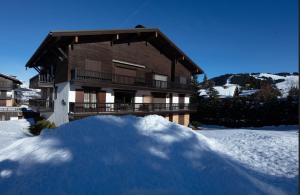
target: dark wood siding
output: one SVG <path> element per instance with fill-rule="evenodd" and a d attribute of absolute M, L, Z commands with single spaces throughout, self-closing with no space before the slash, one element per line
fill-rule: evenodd
<path fill-rule="evenodd" d="M 81 89 L 77 89 L 75 93 L 76 93 L 75 96 L 75 102 L 84 102 L 84 91 Z"/>
<path fill-rule="evenodd" d="M 178 117 L 178 123 L 182 125 L 184 125 L 184 114 L 179 114 Z"/>
<path fill-rule="evenodd" d="M 106 92 L 100 91 L 98 92 L 97 93 L 97 103 L 106 103 Z"/>
<path fill-rule="evenodd" d="M 6 106 L 6 100 L 5 99 L 3 100 L 0 99 L 0 106 Z"/>
<path fill-rule="evenodd" d="M 94 43 L 76 44 L 72 47 L 69 48 L 69 61 L 70 69 L 78 68 L 80 69 L 84 69 L 88 66 L 90 70 L 91 69 L 109 73 L 113 72 L 112 71 L 112 48 L 109 42 L 103 42 L 99 43 Z M 89 62 L 93 62 L 88 65 L 87 64 Z M 92 67 L 94 66 L 102 66 L 100 67 Z"/>
<path fill-rule="evenodd" d="M 114 72 L 113 59 L 138 64 L 145 65 L 147 68 L 136 68 L 137 74 L 142 76 L 146 72 L 154 72 L 159 74 L 168 75 L 170 81 L 171 71 L 171 60 L 164 55 L 160 53 L 157 49 L 150 44 L 143 41 L 141 42 L 134 42 L 129 44 L 125 43 L 119 44 L 115 44 L 111 45 L 110 42 L 87 43 L 81 44 L 75 44 L 72 49 L 69 50 L 69 63 L 71 69 L 77 68 L 82 69 L 86 69 L 86 59 L 90 60 L 97 61 L 94 66 L 101 66 L 101 71 L 110 73 Z M 97 69 L 96 67 L 92 69 Z"/>
<path fill-rule="evenodd" d="M 182 76 L 187 78 L 188 80 L 191 76 L 191 74 L 189 70 L 183 65 L 179 62 L 177 62 L 175 66 L 175 77 L 177 77 Z"/>
<path fill-rule="evenodd" d="M 179 94 L 179 103 L 184 103 L 185 95 L 186 94 Z"/>

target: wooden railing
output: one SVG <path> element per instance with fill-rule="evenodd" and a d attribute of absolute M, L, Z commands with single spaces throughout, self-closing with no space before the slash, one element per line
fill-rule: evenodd
<path fill-rule="evenodd" d="M 10 106 L 12 107 L 8 106 L 0 106 L 0 112 L 22 112 L 22 111 L 26 109 L 21 107 L 16 107 Z"/>
<path fill-rule="evenodd" d="M 117 74 L 101 72 L 87 70 L 79 69 L 73 69 L 71 72 L 71 79 L 74 81 L 97 81 L 111 83 L 125 85 L 130 85 L 148 87 L 152 88 L 171 89 L 184 89 L 188 90 L 192 88 L 192 87 L 189 81 L 185 84 L 184 84 L 177 82 L 163 81 L 151 79 L 150 80 L 145 77 L 140 76 L 138 77 L 129 76 Z"/>
<path fill-rule="evenodd" d="M 38 112 L 52 112 L 54 109 L 54 102 L 52 100 L 40 99 L 30 99 L 29 102 L 29 107 Z"/>
<path fill-rule="evenodd" d="M 192 111 L 196 109 L 197 107 L 190 104 L 178 103 L 169 104 L 167 103 L 131 103 L 127 104 L 115 103 L 70 103 L 70 112 L 73 113 L 103 113 L 110 112 L 114 113 L 123 112 L 127 113 L 134 112 L 163 112 L 182 111 Z"/>
<path fill-rule="evenodd" d="M 53 83 L 53 81 L 54 81 L 52 76 L 48 74 L 39 74 L 37 75 L 36 75 L 30 79 L 30 86 L 28 87 L 33 88 L 48 87 L 52 87 Z"/>

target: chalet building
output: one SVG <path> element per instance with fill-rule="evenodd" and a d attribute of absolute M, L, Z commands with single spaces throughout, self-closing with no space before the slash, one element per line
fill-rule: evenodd
<path fill-rule="evenodd" d="M 35 69 L 39 74 L 30 79 L 30 88 L 40 88 L 43 95 L 41 99 L 30 100 L 30 106 L 38 111 L 44 116 L 58 125 L 65 123 L 71 120 L 97 114 L 111 114 L 115 115 L 132 114 L 136 115 L 159 114 L 175 122 L 185 125 L 189 124 L 189 115 L 195 108 L 190 105 L 190 97 L 193 92 L 191 81 L 191 76 L 195 74 L 202 74 L 202 70 L 158 29 L 148 28 L 136 28 L 124 30 L 67 31 L 50 32 L 27 63 L 26 67 Z"/>
<path fill-rule="evenodd" d="M 20 110 L 15 108 L 15 107 L 18 102 L 18 101 L 15 90 L 16 89 L 23 83 L 14 77 L 6 75 L 0 73 L 0 120 L 9 120 L 13 117 L 17 117 L 19 115 L 20 111 Z"/>
<path fill-rule="evenodd" d="M 17 102 L 17 100 L 15 90 L 16 89 L 22 84 L 22 82 L 12 76 L 8 76 L 0 73 L 0 106 L 14 106 Z"/>

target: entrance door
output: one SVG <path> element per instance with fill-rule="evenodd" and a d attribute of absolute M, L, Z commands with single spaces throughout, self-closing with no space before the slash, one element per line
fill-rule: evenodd
<path fill-rule="evenodd" d="M 134 102 L 135 92 L 133 91 L 125 91 L 117 90 L 114 92 L 115 98 L 115 109 L 119 110 L 120 111 L 132 111 L 134 108 Z"/>
<path fill-rule="evenodd" d="M 107 105 L 106 102 L 106 92 L 104 91 L 98 91 L 97 94 L 97 101 L 98 111 L 103 112 L 104 112 L 108 109 L 105 108 L 110 108 L 111 106 L 112 105 Z"/>
<path fill-rule="evenodd" d="M 96 111 L 97 104 L 96 91 L 86 90 L 84 92 L 84 108 L 87 110 L 92 111 Z"/>
<path fill-rule="evenodd" d="M 153 109 L 156 111 L 165 110 L 166 108 L 166 93 L 152 93 L 153 97 L 152 99 L 153 105 Z"/>
<path fill-rule="evenodd" d="M 184 125 L 184 114 L 179 114 L 178 117 L 178 123 L 182 125 Z"/>
<path fill-rule="evenodd" d="M 184 104 L 185 94 L 179 94 L 179 109 L 184 109 Z"/>

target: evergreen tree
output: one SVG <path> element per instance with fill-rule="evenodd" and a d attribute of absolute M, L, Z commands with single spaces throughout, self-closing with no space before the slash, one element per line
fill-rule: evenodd
<path fill-rule="evenodd" d="M 206 83 L 208 79 L 206 74 L 204 74 L 203 83 L 205 84 Z"/>
<path fill-rule="evenodd" d="M 200 89 L 199 85 L 198 76 L 196 75 L 192 75 L 191 83 L 192 85 L 193 93 L 191 97 L 191 103 L 197 103 L 198 101 L 198 90 Z"/>
<path fill-rule="evenodd" d="M 259 91 L 254 94 L 254 98 L 259 101 L 265 101 L 265 102 L 269 101 L 276 100 L 278 96 L 282 96 L 281 95 L 280 91 L 276 88 L 272 87 L 272 85 L 268 84 L 264 84 Z"/>
<path fill-rule="evenodd" d="M 290 97 L 294 97 L 299 96 L 299 89 L 296 87 L 292 87 L 289 91 L 288 96 Z"/>
<path fill-rule="evenodd" d="M 210 98 L 217 98 L 219 94 L 217 90 L 212 87 L 214 86 L 209 87 L 209 89 L 207 90 L 207 94 L 208 94 Z"/>

